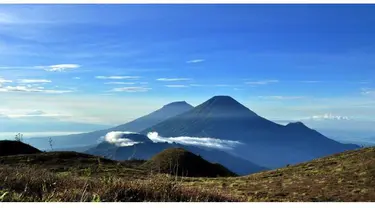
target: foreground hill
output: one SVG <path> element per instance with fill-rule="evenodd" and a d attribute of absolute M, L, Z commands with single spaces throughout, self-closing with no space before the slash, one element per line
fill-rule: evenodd
<path fill-rule="evenodd" d="M 90 132 L 86 133 L 51 137 L 53 139 L 55 147 L 59 148 L 79 146 L 86 146 L 90 145 L 97 144 L 100 139 L 108 133 L 114 131 L 119 131 L 138 132 L 157 124 L 167 119 L 185 112 L 193 108 L 191 105 L 183 101 L 170 103 L 155 111 L 147 115 L 141 117 L 125 124 L 120 125 L 112 128 Z M 43 140 L 48 141 L 48 137 L 43 137 L 39 138 L 32 138 L 28 141 L 33 144 L 39 144 Z M 45 142 L 47 146 L 44 148 L 48 148 L 48 142 Z"/>
<path fill-rule="evenodd" d="M 182 136 L 197 137 L 209 137 L 224 140 L 233 140 L 243 143 L 236 147 L 231 153 L 260 165 L 270 168 L 275 168 L 284 166 L 288 164 L 295 164 L 336 153 L 359 148 L 357 145 L 343 144 L 330 139 L 316 131 L 309 128 L 300 122 L 295 123 L 291 123 L 285 126 L 277 124 L 258 115 L 241 104 L 229 96 L 215 96 L 189 111 L 166 120 L 141 132 L 143 135 L 153 131 L 158 132 L 160 136 L 167 137 L 178 137 Z"/>
<path fill-rule="evenodd" d="M 202 157 L 204 159 L 212 163 L 218 163 L 239 175 L 245 175 L 266 170 L 267 168 L 262 167 L 247 160 L 232 155 L 226 152 L 219 150 L 186 145 L 165 143 L 142 143 L 131 146 L 120 147 L 104 142 L 89 150 L 85 152 L 93 155 L 103 156 L 115 160 L 128 160 L 133 158 L 147 160 L 151 159 L 155 155 L 167 149 L 172 148 L 182 148 Z"/>
<path fill-rule="evenodd" d="M 197 186 L 209 188 L 215 188 L 237 196 L 245 196 L 250 201 L 345 201 L 349 202 L 354 201 L 368 201 L 375 202 L 375 147 L 349 151 L 318 159 L 309 162 L 283 168 L 242 177 L 219 179 L 204 179 L 190 178 L 185 180 L 186 186 Z"/>
<path fill-rule="evenodd" d="M 40 153 L 41 151 L 27 144 L 21 142 L 15 141 L 5 140 L 1 140 L 0 143 L 0 156 L 16 155 L 21 154 L 31 154 Z"/>
<path fill-rule="evenodd" d="M 213 164 L 205 160 L 201 157 L 194 154 L 181 148 L 171 148 L 166 150 L 165 150 L 151 158 L 151 159 L 142 165 L 141 164 L 141 168 L 155 172 L 165 173 L 173 175 L 183 176 L 190 177 L 220 177 L 237 176 L 235 174 L 219 164 Z"/>
<path fill-rule="evenodd" d="M 5 156 L 0 157 L 0 202 L 74 202 L 141 202 L 154 201 L 158 202 L 163 201 L 196 201 L 200 202 L 211 201 L 241 201 L 243 199 L 223 194 L 215 190 L 202 190 L 199 188 L 190 188 L 181 186 L 181 182 L 168 175 L 156 173 L 150 174 L 150 172 L 138 167 L 144 163 L 144 161 L 135 160 L 122 162 L 114 161 L 90 155 L 73 152 L 47 152 L 34 154 Z"/>

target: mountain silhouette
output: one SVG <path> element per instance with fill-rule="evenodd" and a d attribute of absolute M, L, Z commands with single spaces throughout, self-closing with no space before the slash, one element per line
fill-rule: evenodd
<path fill-rule="evenodd" d="M 167 119 L 187 111 L 194 107 L 184 101 L 180 101 L 178 102 L 173 102 L 163 106 L 163 107 L 147 115 L 143 116 L 125 124 L 120 125 L 112 128 L 101 130 L 85 133 L 68 135 L 60 136 L 52 136 L 53 141 L 55 146 L 59 148 L 69 147 L 86 146 L 96 144 L 100 141 L 103 136 L 110 132 L 115 131 L 119 131 L 138 132 L 150 127 Z M 30 143 L 35 143 L 32 145 L 37 146 L 38 141 L 44 141 L 50 137 L 41 137 L 39 138 L 32 138 L 27 141 Z M 45 148 L 49 148 L 48 144 L 47 142 Z"/>
<path fill-rule="evenodd" d="M 200 156 L 194 154 L 182 148 L 169 148 L 159 153 L 143 164 L 142 163 L 141 168 L 155 172 L 165 173 L 173 175 L 183 176 L 188 177 L 225 177 L 236 176 L 236 174 L 232 172 L 223 166 L 219 164 L 214 164 L 209 162 L 205 160 Z"/>
<path fill-rule="evenodd" d="M 229 96 L 215 96 L 194 108 L 186 112 L 166 120 L 152 127 L 145 129 L 140 133 L 157 132 L 160 136 L 167 137 L 189 136 L 192 137 L 209 137 L 224 140 L 232 140 L 241 142 L 244 145 L 239 145 L 229 153 L 269 168 L 275 168 L 284 166 L 288 164 L 295 164 L 347 150 L 359 148 L 357 145 L 346 144 L 342 144 L 326 137 L 318 132 L 307 127 L 301 122 L 295 123 L 291 123 L 285 126 L 270 121 L 258 115 Z"/>
<path fill-rule="evenodd" d="M 1 142 L 0 140 L 0 156 L 20 155 L 28 154 L 32 154 L 41 153 L 41 151 L 29 145 L 19 141 L 2 140 Z"/>

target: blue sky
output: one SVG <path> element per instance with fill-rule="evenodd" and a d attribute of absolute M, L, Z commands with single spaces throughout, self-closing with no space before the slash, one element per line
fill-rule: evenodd
<path fill-rule="evenodd" d="M 155 110 L 169 102 L 181 100 L 197 105 L 215 95 L 222 94 L 230 95 L 264 117 L 275 120 L 288 120 L 323 117 L 329 113 L 328 119 L 351 118 L 359 120 L 371 120 L 375 115 L 375 6 L 360 5 L 180 5 L 0 5 L 0 115 L 17 118 L 34 112 L 64 120 L 113 125 L 120 124 Z"/>

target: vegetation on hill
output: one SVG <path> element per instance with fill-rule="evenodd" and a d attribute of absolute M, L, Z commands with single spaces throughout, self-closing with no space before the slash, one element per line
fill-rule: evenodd
<path fill-rule="evenodd" d="M 0 156 L 16 155 L 21 154 L 31 154 L 40 153 L 41 151 L 27 144 L 23 143 L 20 141 L 2 140 L 0 142 Z"/>
<path fill-rule="evenodd" d="M 35 154 L 6 156 L 0 157 L 0 201 L 20 201 L 27 202 L 34 201 L 45 202 L 52 201 L 56 202 L 93 201 L 111 202 L 128 201 L 240 201 L 243 199 L 223 194 L 215 190 L 202 190 L 198 187 L 186 187 L 181 185 L 181 181 L 175 177 L 168 175 L 148 172 L 139 168 L 144 162 L 143 160 L 135 160 L 118 162 L 94 156 L 72 152 L 48 152 Z"/>
<path fill-rule="evenodd" d="M 218 164 L 213 164 L 205 160 L 201 157 L 192 153 L 181 148 L 171 148 L 165 150 L 151 158 L 151 159 L 142 165 L 141 164 L 141 168 L 154 171 L 154 172 L 165 173 L 173 175 L 192 177 L 220 177 L 236 176 L 236 174 L 230 171 L 223 166 Z"/>
<path fill-rule="evenodd" d="M 40 169 L 7 167 L 0 166 L 0 201 L 39 202 L 132 202 L 155 201 L 155 202 L 172 201 L 196 201 L 200 202 L 211 201 L 240 201 L 241 199 L 221 194 L 217 191 L 203 191 L 199 189 L 181 186 L 180 182 L 176 181 L 169 177 L 157 175 L 144 180 L 139 179 L 131 180 L 119 177 L 76 177 L 69 175 L 61 175 Z"/>
<path fill-rule="evenodd" d="M 234 196 L 242 196 L 246 197 L 248 201 L 345 201 L 349 202 L 358 201 L 375 201 L 375 147 L 349 151 L 327 157 L 314 160 L 309 162 L 274 170 L 258 173 L 243 177 L 211 179 L 203 178 L 184 178 L 185 185 L 189 187 L 198 187 L 214 188 L 225 192 Z"/>

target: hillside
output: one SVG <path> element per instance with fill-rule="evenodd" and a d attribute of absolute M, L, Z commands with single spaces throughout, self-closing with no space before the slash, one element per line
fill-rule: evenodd
<path fill-rule="evenodd" d="M 144 143 L 138 144 L 131 146 L 120 147 L 104 142 L 85 152 L 94 155 L 103 156 L 115 160 L 127 160 L 133 158 L 138 159 L 149 160 L 155 155 L 167 149 L 172 148 L 182 148 L 187 150 L 195 154 L 200 155 L 204 159 L 212 163 L 218 163 L 224 166 L 239 175 L 245 175 L 261 171 L 267 170 L 267 169 L 242 158 L 234 156 L 226 152 L 220 150 L 204 148 L 200 148 L 195 146 L 191 146 L 178 144 L 162 143 Z"/>
<path fill-rule="evenodd" d="M 16 155 L 21 154 L 31 154 L 40 153 L 41 151 L 27 144 L 21 142 L 15 141 L 5 140 L 1 140 L 0 143 L 0 156 Z"/>
<path fill-rule="evenodd" d="M 52 136 L 54 143 L 57 148 L 64 148 L 78 146 L 86 146 L 90 145 L 97 144 L 100 139 L 108 133 L 113 131 L 117 131 L 138 132 L 157 124 L 167 119 L 177 115 L 185 112 L 193 108 L 192 106 L 184 101 L 178 101 L 180 102 L 175 102 L 165 105 L 161 108 L 147 115 L 143 116 L 125 124 L 120 125 L 112 128 L 106 129 L 85 133 L 60 136 Z M 43 137 L 39 138 L 32 138 L 28 140 L 31 144 L 35 145 L 40 144 L 40 141 L 44 140 L 48 140 L 49 137 Z M 46 148 L 48 148 L 48 142 L 46 142 Z"/>
<path fill-rule="evenodd" d="M 160 136 L 167 137 L 177 137 L 181 136 L 200 137 L 208 137 L 217 139 L 237 141 L 243 143 L 243 145 L 238 145 L 231 153 L 242 158 L 269 168 L 275 168 L 284 166 L 288 164 L 295 164 L 336 153 L 358 148 L 360 146 L 340 143 L 326 137 L 318 132 L 307 127 L 302 122 L 292 123 L 285 126 L 277 124 L 258 115 L 229 96 L 215 96 L 189 111 L 166 120 L 156 125 L 141 132 L 143 134 L 156 131 Z"/>
<path fill-rule="evenodd" d="M 310 162 L 304 163 L 275 170 L 263 172 L 242 177 L 219 179 L 205 179 L 193 178 L 185 179 L 185 186 L 197 186 L 209 188 L 214 188 L 236 196 L 244 196 L 250 201 L 345 201 L 349 202 L 354 201 L 368 201 L 375 202 L 375 147 L 349 151 L 314 160 Z"/>
<path fill-rule="evenodd" d="M 135 160 L 120 162 L 84 154 L 72 152 L 48 152 L 35 154 L 6 156 L 0 157 L 0 202 L 95 202 L 145 202 L 152 201 L 156 202 L 169 201 L 195 201 L 199 202 L 212 201 L 242 201 L 242 199 L 223 194 L 215 190 L 206 191 L 198 188 L 190 188 L 181 186 L 181 182 L 170 176 L 156 173 L 151 175 L 150 172 L 139 168 L 145 161 Z"/>
<path fill-rule="evenodd" d="M 181 148 L 171 148 L 163 151 L 153 157 L 148 161 L 142 165 L 140 167 L 146 170 L 150 170 L 150 171 L 188 177 L 222 177 L 237 176 L 235 174 L 219 164 L 213 164 L 205 160 L 201 157 L 192 153 Z"/>

